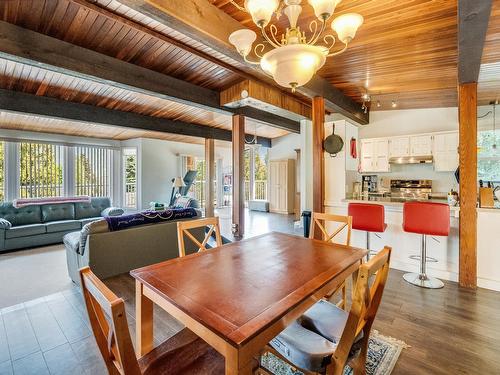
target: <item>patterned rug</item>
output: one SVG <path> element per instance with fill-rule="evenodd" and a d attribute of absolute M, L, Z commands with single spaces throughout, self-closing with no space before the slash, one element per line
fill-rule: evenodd
<path fill-rule="evenodd" d="M 381 335 L 378 331 L 373 330 L 369 340 L 369 348 L 366 365 L 366 375 L 390 375 L 403 349 L 409 347 L 404 342 L 393 338 Z M 277 357 L 269 353 L 262 357 L 262 365 L 276 375 L 302 375 L 302 372 L 294 369 Z M 352 375 L 353 371 L 350 367 L 346 366 L 344 370 L 344 375 Z"/>

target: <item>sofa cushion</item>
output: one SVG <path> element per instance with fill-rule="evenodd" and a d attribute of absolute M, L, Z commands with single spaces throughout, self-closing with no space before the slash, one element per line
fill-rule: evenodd
<path fill-rule="evenodd" d="M 89 204 L 88 202 L 74 203 L 75 211 L 75 219 L 80 219 L 101 216 L 101 212 L 106 208 L 111 206 L 110 199 L 106 197 L 101 197 L 99 198 L 91 198 L 91 202 Z"/>
<path fill-rule="evenodd" d="M 0 217 L 6 219 L 11 223 L 13 227 L 18 226 L 30 224 L 41 223 L 41 211 L 40 206 L 33 205 L 20 208 L 15 208 L 11 202 L 5 202 L 0 204 Z"/>
<path fill-rule="evenodd" d="M 24 225 L 11 228 L 5 231 L 5 238 L 8 239 L 23 237 L 42 234 L 46 233 L 46 229 L 45 224 L 27 224 L 29 225 Z"/>
<path fill-rule="evenodd" d="M 73 232 L 66 234 L 63 238 L 63 242 L 66 248 L 74 252 L 79 253 L 80 231 L 75 231 L 77 232 Z"/>
<path fill-rule="evenodd" d="M 96 217 L 93 217 L 89 218 L 79 219 L 80 222 L 82 227 L 89 223 L 96 221 L 101 220 L 104 218 L 100 216 Z"/>
<path fill-rule="evenodd" d="M 124 210 L 122 208 L 114 207 L 108 207 L 101 212 L 101 216 L 105 217 L 106 216 L 119 216 L 123 214 L 124 214 Z"/>
<path fill-rule="evenodd" d="M 43 222 L 59 221 L 64 220 L 75 220 L 75 209 L 73 203 L 63 203 L 61 204 L 54 204 L 42 205 L 41 208 L 42 214 L 42 218 Z"/>
<path fill-rule="evenodd" d="M 59 221 L 55 221 L 46 223 L 46 229 L 47 233 L 59 232 L 75 230 L 80 230 L 81 228 L 81 222 L 77 220 L 61 220 Z"/>

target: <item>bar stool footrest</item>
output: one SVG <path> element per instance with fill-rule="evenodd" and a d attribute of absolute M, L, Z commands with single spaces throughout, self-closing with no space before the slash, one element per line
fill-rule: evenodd
<path fill-rule="evenodd" d="M 421 259 L 421 255 L 412 255 L 408 257 L 413 260 L 416 260 L 420 261 Z M 431 257 L 426 257 L 426 262 L 430 262 L 434 263 L 439 261 L 435 258 Z"/>
<path fill-rule="evenodd" d="M 436 278 L 430 277 L 426 274 L 412 273 L 407 273 L 403 275 L 404 280 L 413 285 L 424 288 L 433 289 L 439 289 L 444 287 L 444 283 L 440 280 Z"/>

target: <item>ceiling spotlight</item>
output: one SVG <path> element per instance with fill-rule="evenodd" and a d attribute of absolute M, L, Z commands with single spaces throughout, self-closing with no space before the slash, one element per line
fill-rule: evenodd
<path fill-rule="evenodd" d="M 396 108 L 397 106 L 397 102 L 393 100 L 391 103 L 392 108 Z"/>
<path fill-rule="evenodd" d="M 376 105 L 379 109 L 381 106 L 381 105 L 380 101 L 377 101 Z"/>
<path fill-rule="evenodd" d="M 371 100 L 371 98 L 369 94 L 368 93 L 364 93 L 362 97 L 363 101 L 368 102 L 372 101 Z"/>

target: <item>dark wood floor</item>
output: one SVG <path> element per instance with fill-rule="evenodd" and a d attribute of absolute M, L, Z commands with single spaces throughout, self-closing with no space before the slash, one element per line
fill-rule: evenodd
<path fill-rule="evenodd" d="M 375 326 L 380 333 L 403 340 L 412 347 L 404 350 L 392 374 L 500 374 L 500 294 L 482 289 L 475 292 L 461 289 L 454 283 L 446 283 L 446 288 L 439 290 L 425 290 L 414 287 L 401 280 L 402 272 L 392 270 Z M 5 309 L 0 310 L 0 374 L 106 374 L 105 369 L 92 336 L 80 292 L 76 288 Z M 107 285 L 126 301 L 130 330 L 134 335 L 134 282 L 127 274 L 106 280 Z M 176 320 L 156 308 L 154 327 L 156 344 L 163 341 L 179 330 L 181 326 Z"/>

